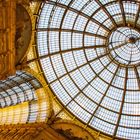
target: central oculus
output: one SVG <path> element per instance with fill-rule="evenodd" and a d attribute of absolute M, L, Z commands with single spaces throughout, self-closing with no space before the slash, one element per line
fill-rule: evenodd
<path fill-rule="evenodd" d="M 130 27 L 120 27 L 118 28 L 112 32 L 109 38 L 108 43 L 108 50 L 110 54 L 111 59 L 116 61 L 116 62 L 121 64 L 124 65 L 137 65 L 135 64 L 140 63 L 140 33 L 136 30 Z"/>

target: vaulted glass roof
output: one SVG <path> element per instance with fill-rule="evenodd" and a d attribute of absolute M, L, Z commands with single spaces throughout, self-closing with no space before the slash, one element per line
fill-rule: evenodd
<path fill-rule="evenodd" d="M 0 108 L 3 108 L 9 106 L 15 105 L 28 101 L 36 100 L 35 90 L 41 88 L 42 86 L 38 80 L 33 76 L 32 75 L 27 73 L 27 72 L 22 71 L 18 71 L 17 70 L 16 75 L 12 76 L 5 80 L 1 80 L 0 83 Z"/>
<path fill-rule="evenodd" d="M 112 136 L 113 137 L 119 137 L 129 139 L 140 139 L 140 77 L 139 79 L 140 71 L 140 13 L 139 15 L 140 7 L 140 3 L 136 0 L 89 0 L 49 0 L 42 4 L 41 6 L 36 28 L 38 58 L 46 79 L 51 89 L 65 107 L 74 115 L 90 127 Z"/>

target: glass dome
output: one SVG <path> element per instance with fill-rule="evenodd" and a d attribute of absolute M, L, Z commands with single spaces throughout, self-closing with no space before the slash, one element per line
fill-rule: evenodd
<path fill-rule="evenodd" d="M 39 13 L 40 15 L 38 19 L 36 28 L 37 32 L 36 34 L 37 38 L 37 50 L 42 70 L 51 89 L 65 107 L 68 110 L 75 116 L 88 126 L 113 137 L 113 138 L 140 139 L 140 77 L 140 30 L 140 17 L 139 19 L 140 4 L 138 0 L 133 1 L 131 0 L 58 0 L 50 0 L 43 4 L 42 3 Z"/>

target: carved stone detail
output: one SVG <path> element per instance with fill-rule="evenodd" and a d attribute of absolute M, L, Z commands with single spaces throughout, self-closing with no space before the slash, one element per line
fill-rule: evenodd
<path fill-rule="evenodd" d="M 16 3 L 15 1 L 7 0 L 9 1 L 3 0 L 1 0 L 0 3 L 0 80 L 4 79 L 11 75 L 15 74 L 15 55 L 15 49 L 14 45 L 15 37 L 15 19 L 16 7 Z"/>
<path fill-rule="evenodd" d="M 24 4 L 29 4 L 30 0 L 0 0 L 0 80 L 3 80 L 12 75 L 15 75 L 16 71 L 16 66 L 17 64 L 23 57 L 28 48 L 31 37 L 32 28 L 29 14 L 23 6 L 16 4 L 19 3 Z M 25 63 L 20 66 L 20 69 L 25 67 Z"/>

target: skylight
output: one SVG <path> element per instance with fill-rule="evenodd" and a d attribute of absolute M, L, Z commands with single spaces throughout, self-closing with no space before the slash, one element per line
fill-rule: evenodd
<path fill-rule="evenodd" d="M 140 139 L 140 116 L 140 64 L 140 34 L 139 30 L 140 24 L 139 12 L 140 6 L 139 2 L 129 0 L 120 1 L 114 0 L 50 0 L 41 5 L 40 14 L 37 23 L 37 48 L 40 64 L 50 87 L 54 93 L 65 107 L 78 118 L 86 124 L 96 129 L 113 137 L 119 137 L 129 139 Z"/>

